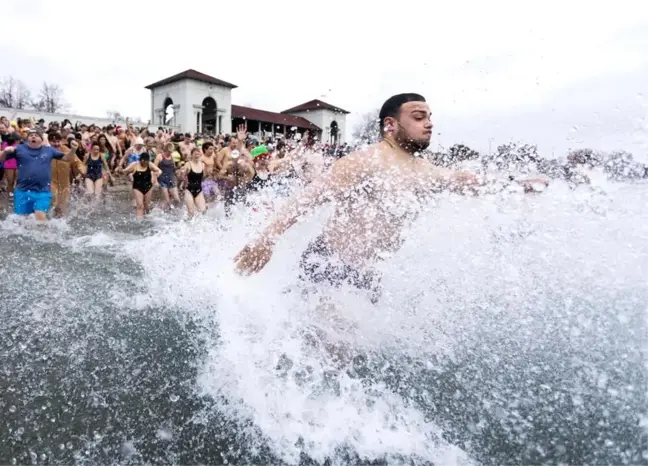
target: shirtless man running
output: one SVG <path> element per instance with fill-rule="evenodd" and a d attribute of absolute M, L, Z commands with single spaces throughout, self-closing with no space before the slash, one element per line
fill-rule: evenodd
<path fill-rule="evenodd" d="M 288 228 L 326 202 L 333 202 L 335 210 L 323 232 L 304 252 L 300 266 L 302 279 L 317 283 L 324 282 L 336 286 L 346 283 L 371 292 L 372 302 L 378 300 L 380 276 L 372 267 L 381 257 L 400 249 L 402 228 L 423 208 L 422 200 L 439 191 L 449 189 L 462 193 L 468 191 L 474 192 L 481 183 L 475 174 L 449 170 L 435 166 L 417 154 L 428 147 L 432 133 L 431 111 L 424 98 L 417 94 L 400 94 L 389 98 L 381 108 L 380 115 L 382 141 L 365 149 L 341 158 L 334 163 L 331 170 L 316 179 L 287 204 L 277 217 L 256 240 L 244 247 L 234 259 L 239 273 L 254 273 L 260 271 L 270 259 L 276 242 Z M 542 179 L 520 181 L 526 190 L 532 190 L 535 183 L 548 184 Z"/>

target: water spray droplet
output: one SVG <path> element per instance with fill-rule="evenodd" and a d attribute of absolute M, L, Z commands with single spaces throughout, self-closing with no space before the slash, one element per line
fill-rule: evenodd
<path fill-rule="evenodd" d="M 179 400 L 179 396 L 174 394 L 171 394 L 169 397 L 170 401 L 173 402 L 177 402 Z"/>
<path fill-rule="evenodd" d="M 167 428 L 159 428 L 156 433 L 157 437 L 161 440 L 168 441 L 172 440 L 173 436 L 173 435 L 172 431 Z"/>
<path fill-rule="evenodd" d="M 132 441 L 127 441 L 122 444 L 121 449 L 122 456 L 129 457 L 136 453 L 137 451 Z"/>

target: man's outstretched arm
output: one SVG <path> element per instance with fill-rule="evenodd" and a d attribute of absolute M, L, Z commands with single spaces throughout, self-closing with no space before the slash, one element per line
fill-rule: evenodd
<path fill-rule="evenodd" d="M 301 218 L 311 213 L 319 206 L 334 199 L 347 192 L 359 181 L 366 169 L 366 158 L 359 154 L 351 154 L 336 161 L 329 172 L 322 174 L 311 183 L 280 211 L 276 219 L 264 231 L 261 237 L 270 242 L 273 242 Z"/>

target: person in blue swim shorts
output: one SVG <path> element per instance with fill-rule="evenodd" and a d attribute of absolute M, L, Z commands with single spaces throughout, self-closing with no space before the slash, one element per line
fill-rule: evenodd
<path fill-rule="evenodd" d="M 66 161 L 72 161 L 75 156 L 78 143 L 74 140 L 70 142 L 70 150 L 66 155 L 50 146 L 43 145 L 43 134 L 37 130 L 31 130 L 28 134 L 25 142 L 13 147 L 8 147 L 0 153 L 0 163 L 6 159 L 16 159 L 18 168 L 18 178 L 16 188 L 14 192 L 14 213 L 18 215 L 27 215 L 34 213 L 36 219 L 42 222 L 47 220 L 47 213 L 50 209 L 51 199 L 52 159 L 62 159 Z"/>

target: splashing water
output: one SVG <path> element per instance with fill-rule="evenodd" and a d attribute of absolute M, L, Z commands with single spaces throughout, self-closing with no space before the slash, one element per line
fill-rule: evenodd
<path fill-rule="evenodd" d="M 306 294 L 297 277 L 300 253 L 323 226 L 327 210 L 292 228 L 280 242 L 268 267 L 254 277 L 240 277 L 233 272 L 232 258 L 263 224 L 266 211 L 238 210 L 230 221 L 218 209 L 193 222 L 155 219 L 133 226 L 126 207 L 92 219 L 74 217 L 62 227 L 35 228 L 7 218 L 0 229 L 0 248 L 7 285 L 0 290 L 4 318 L 0 325 L 2 365 L 0 415 L 7 421 L 0 429 L 0 456 L 21 463 L 35 459 L 45 462 L 285 463 L 378 461 L 447 464 L 488 463 L 646 463 L 646 360 L 644 350 L 648 265 L 647 185 L 601 182 L 597 189 L 571 188 L 558 181 L 540 196 L 504 194 L 475 199 L 441 194 L 407 231 L 403 249 L 383 262 L 383 297 L 376 306 L 355 290 L 319 288 L 352 328 L 340 330 L 321 313 L 317 294 Z"/>

